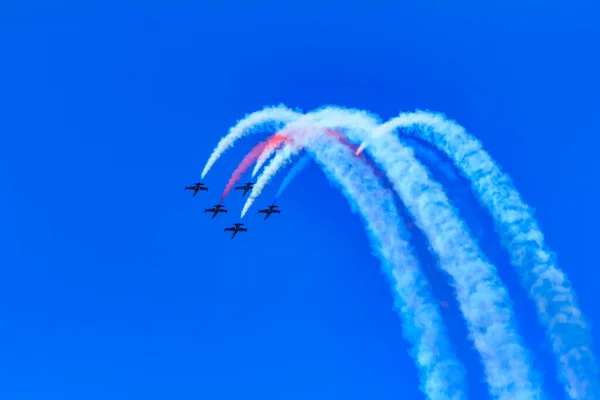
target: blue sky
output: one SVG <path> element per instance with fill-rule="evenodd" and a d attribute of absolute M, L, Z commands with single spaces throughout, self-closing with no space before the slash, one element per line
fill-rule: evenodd
<path fill-rule="evenodd" d="M 389 289 L 369 246 L 360 221 L 314 164 L 298 177 L 281 198 L 282 213 L 264 222 L 252 209 L 244 220 L 250 230 L 231 241 L 222 228 L 238 219 L 235 212 L 212 220 L 202 209 L 217 202 L 229 175 L 257 138 L 245 139 L 219 161 L 206 179 L 211 191 L 192 198 L 182 187 L 198 179 L 205 161 L 221 136 L 246 113 L 277 103 L 308 109 L 328 104 L 365 108 L 386 118 L 418 108 L 444 112 L 474 133 L 509 174 L 535 213 L 550 245 L 577 292 L 581 308 L 592 322 L 598 321 L 595 234 L 600 218 L 595 210 L 600 162 L 596 154 L 600 117 L 597 6 L 589 2 L 486 2 L 464 1 L 450 6 L 439 1 L 354 3 L 286 2 L 12 2 L 0 6 L 1 95 L 0 198 L 0 355 L 0 398 L 21 400 L 166 398 L 355 399 L 420 399 L 415 369 L 407 353 Z M 534 311 L 497 241 L 491 222 L 447 160 L 427 152 L 434 161 L 433 174 L 443 183 L 509 288 L 522 334 L 535 355 L 535 364 L 544 374 L 544 386 L 557 400 L 562 396 L 541 330 L 534 321 Z M 451 304 L 444 314 L 458 352 L 469 369 L 469 395 L 485 399 L 482 371 L 443 275 L 438 272 L 422 238 L 416 233 L 414 243 L 437 295 Z M 231 193 L 225 204 L 232 210 L 242 209 L 240 193 Z M 253 209 L 270 202 L 281 176 Z"/>

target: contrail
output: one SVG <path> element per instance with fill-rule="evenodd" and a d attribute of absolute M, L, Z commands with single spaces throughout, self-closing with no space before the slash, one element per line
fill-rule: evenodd
<path fill-rule="evenodd" d="M 243 208 L 241 214 L 242 219 L 264 188 L 277 172 L 291 161 L 294 155 L 302 149 L 292 144 L 283 147 L 263 170 L 261 174 L 257 179 Z"/>
<path fill-rule="evenodd" d="M 279 198 L 281 195 L 297 175 L 298 175 L 310 164 L 311 158 L 309 154 L 306 154 L 299 159 L 290 170 L 282 182 L 275 197 Z"/>
<path fill-rule="evenodd" d="M 390 278 L 397 292 L 396 306 L 402 318 L 406 337 L 414 347 L 411 353 L 415 359 L 420 372 L 421 390 L 425 392 L 429 399 L 450 399 L 457 400 L 465 398 L 464 390 L 464 367 L 458 362 L 449 346 L 438 310 L 435 305 L 427 300 L 430 296 L 425 280 L 420 274 L 417 263 L 410 251 L 406 242 L 400 240 L 399 226 L 400 222 L 391 194 L 384 190 L 378 182 L 377 177 L 368 165 L 362 163 L 362 159 L 354 157 L 352 148 L 338 141 L 337 135 L 326 134 L 336 146 L 328 145 L 326 150 L 331 151 L 336 148 L 344 147 L 348 155 L 356 160 L 346 163 L 347 174 L 352 191 L 356 196 L 362 196 L 359 200 L 372 219 L 377 222 L 377 230 L 383 232 L 383 236 L 379 235 L 379 247 L 385 244 L 385 251 L 390 254 L 397 254 L 400 258 L 394 265 Z M 271 162 L 274 167 L 267 166 L 261 176 L 273 174 L 297 151 L 301 148 L 298 143 L 314 137 L 314 135 L 298 135 L 295 143 L 284 147 Z M 384 203 L 389 209 L 393 210 L 392 214 L 383 212 L 374 205 Z M 399 241 L 403 246 L 401 252 L 392 244 Z M 261 190 L 261 177 L 253 187 Z M 374 186 L 379 190 L 367 190 Z M 313 128 L 308 123 L 306 128 Z"/>
<path fill-rule="evenodd" d="M 263 151 L 259 157 L 252 172 L 252 178 L 254 178 L 260 169 L 268 160 L 278 149 L 281 146 L 267 146 Z"/>
<path fill-rule="evenodd" d="M 591 352 L 591 339 L 584 320 L 578 308 L 567 278 L 556 266 L 553 253 L 545 246 L 543 236 L 527 205 L 523 201 L 508 176 L 504 174 L 484 150 L 479 142 L 453 121 L 447 121 L 443 115 L 423 112 L 405 113 L 382 125 L 365 111 L 340 112 L 332 116 L 323 109 L 307 115 L 278 106 L 259 111 L 240 121 L 218 145 L 205 168 L 203 177 L 221 154 L 239 138 L 264 125 L 277 129 L 302 120 L 311 122 L 311 127 L 344 128 L 353 141 L 363 142 L 355 154 L 359 155 L 367 143 L 364 131 L 372 131 L 374 144 L 369 152 L 379 165 L 386 163 L 392 136 L 384 140 L 380 135 L 401 128 L 418 139 L 426 141 L 451 158 L 464 176 L 471 180 L 472 187 L 481 204 L 489 208 L 503 243 L 509 250 L 511 261 L 521 276 L 521 281 L 536 304 L 539 318 L 546 331 L 557 359 L 559 377 L 571 399 L 599 399 L 595 360 Z M 440 261 L 440 266 L 448 272 L 457 285 L 472 281 L 457 279 L 448 268 L 467 261 L 485 271 L 483 284 L 474 284 L 466 290 L 466 301 L 460 287 L 456 289 L 461 309 L 468 325 L 474 321 L 486 328 L 471 335 L 476 347 L 481 353 L 488 382 L 492 372 L 501 370 L 511 371 L 489 386 L 491 392 L 509 397 L 510 390 L 517 390 L 516 398 L 529 399 L 537 395 L 537 376 L 530 386 L 522 378 L 530 375 L 526 354 L 522 349 L 517 335 L 511 331 L 512 311 L 506 304 L 505 289 L 496 287 L 495 268 L 486 261 L 453 209 L 440 186 L 430 181 L 426 169 L 415 161 L 411 150 L 399 147 L 393 152 L 403 155 L 404 169 L 390 165 L 386 172 L 396 181 L 393 185 L 413 216 L 427 236 Z M 294 154 L 303 148 L 286 145 L 275 156 L 261 176 L 272 175 Z M 515 344 L 502 347 L 488 346 L 486 340 L 501 342 L 499 338 L 490 334 L 499 323 L 500 337 L 506 337 Z M 500 320 L 483 321 L 477 318 L 489 311 L 487 306 L 490 301 L 493 309 L 502 311 Z M 472 243 L 455 254 L 448 254 L 449 249 L 465 238 Z M 265 148 L 255 168 L 256 173 L 270 156 Z M 395 175 L 395 170 L 404 170 L 414 184 L 409 186 L 407 178 Z M 497 359 L 509 358 L 508 363 L 490 363 L 487 356 Z M 474 297 L 470 290 L 483 291 L 484 298 Z M 474 313 L 465 312 L 465 305 L 476 306 Z M 459 225 L 447 224 L 448 216 L 456 220 Z M 440 202 L 443 207 L 441 215 L 438 209 Z M 490 289 L 495 297 L 488 297 Z M 340 141 L 329 139 L 341 146 Z M 362 163 L 358 158 L 351 162 Z M 476 276 L 475 283 L 483 278 Z M 431 382 L 423 377 L 422 382 Z M 509 357 L 516 354 L 515 360 Z M 357 117 L 350 118 L 349 113 Z"/>
<path fill-rule="evenodd" d="M 400 143 L 391 143 L 391 152 L 380 146 L 374 155 L 378 163 L 383 165 L 394 186 L 419 226 L 427 236 L 440 261 L 440 267 L 452 277 L 459 303 L 475 346 L 481 356 L 491 394 L 499 399 L 512 399 L 516 398 L 537 399 L 543 397 L 536 378 L 531 371 L 528 356 L 514 327 L 514 318 L 506 290 L 497 276 L 495 267 L 486 261 L 447 198 L 441 188 L 430 180 L 427 172 Z M 364 111 L 349 111 L 328 107 L 308 114 L 303 119 L 287 125 L 297 128 L 300 122 L 308 126 L 345 127 L 355 142 L 362 142 L 377 126 L 377 120 Z M 274 157 L 260 176 L 242 211 L 243 216 L 275 173 L 291 159 L 302 148 L 287 146 Z M 411 171 L 417 173 L 418 178 L 412 175 Z"/>
<path fill-rule="evenodd" d="M 237 122 L 234 126 L 230 128 L 228 134 L 221 139 L 206 163 L 202 173 L 202 179 L 206 176 L 214 164 L 227 149 L 233 146 L 236 141 L 248 134 L 256 132 L 260 128 L 268 124 L 278 130 L 288 123 L 303 117 L 301 112 L 292 110 L 282 105 L 267 107 L 261 110 L 248 114 Z M 276 151 L 279 145 L 268 147 L 259 158 L 252 172 L 252 177 L 256 176 L 259 170 L 273 153 Z"/>
<path fill-rule="evenodd" d="M 429 178 L 427 171 L 401 143 L 388 139 L 382 146 L 378 146 L 373 155 L 378 163 L 382 164 L 394 186 L 418 225 L 425 233 L 440 261 L 440 267 L 452 277 L 460 306 L 475 346 L 482 358 L 490 391 L 495 398 L 505 400 L 520 398 L 533 400 L 543 398 L 541 390 L 529 364 L 528 353 L 522 345 L 521 340 L 514 327 L 514 318 L 506 290 L 496 274 L 495 267 L 486 261 L 439 185 L 434 184 Z M 352 112 L 330 107 L 305 115 L 309 117 L 290 124 L 297 130 L 300 123 L 312 127 L 345 128 L 353 140 L 360 142 L 377 127 L 377 121 L 365 112 L 356 111 Z M 276 155 L 260 176 L 242 212 L 243 216 L 268 182 L 280 168 L 289 162 L 294 154 L 302 149 L 296 145 L 286 147 Z"/>
<path fill-rule="evenodd" d="M 513 185 L 511 178 L 500 169 L 479 141 L 466 132 L 463 127 L 440 114 L 418 111 L 413 113 L 404 113 L 382 125 L 375 136 L 388 134 L 397 129 L 430 143 L 450 158 L 465 177 L 471 181 L 472 188 L 479 201 L 492 215 L 503 244 L 509 251 L 511 262 L 519 273 L 522 285 L 528 290 L 530 298 L 535 302 L 540 323 L 544 326 L 556 358 L 559 377 L 570 399 L 600 399 L 600 391 L 598 386 L 597 364 L 592 351 L 592 340 L 566 275 L 556 266 L 554 254 L 545 246 L 543 234 L 529 208 Z M 357 154 L 368 144 L 363 143 Z"/>
<path fill-rule="evenodd" d="M 421 274 L 418 262 L 413 255 L 405 238 L 406 233 L 399 228 L 402 224 L 391 193 L 382 186 L 369 166 L 353 155 L 352 150 L 329 135 L 307 135 L 303 144 L 313 155 L 331 181 L 338 184 L 349 202 L 352 210 L 359 213 L 364 221 L 373 248 L 383 263 L 383 267 L 392 285 L 395 299 L 395 307 L 402 320 L 404 335 L 412 347 L 410 352 L 417 365 L 421 382 L 420 387 L 430 400 L 461 400 L 466 398 L 464 391 L 464 367 L 456 358 L 446 336 L 439 309 L 429 300 L 432 296 L 425 279 Z"/>
<path fill-rule="evenodd" d="M 514 318 L 507 291 L 497 276 L 495 267 L 487 262 L 440 186 L 429 178 L 428 172 L 415 158 L 411 150 L 403 146 L 395 136 L 389 135 L 372 141 L 370 151 L 376 162 L 381 165 L 417 225 L 426 235 L 439 260 L 440 268 L 450 275 L 457 294 L 457 298 L 475 347 L 481 355 L 491 395 L 502 400 L 543 398 L 539 384 L 529 365 L 528 355 L 514 326 Z M 359 143 L 366 139 L 378 126 L 378 120 L 364 111 L 350 110 L 333 107 L 327 107 L 307 114 L 303 122 L 333 129 L 343 128 L 350 139 Z M 280 152 L 264 171 L 272 174 L 288 160 L 290 153 Z"/>
<path fill-rule="evenodd" d="M 252 173 L 252 177 L 255 177 L 260 169 L 266 162 L 277 150 L 280 146 L 270 146 L 266 148 L 258 159 Z M 303 114 L 296 112 L 296 120 L 304 116 Z M 288 132 L 281 131 L 280 134 L 285 135 L 290 133 Z M 292 122 L 291 114 L 290 115 L 290 121 L 287 123 Z M 284 107 L 281 104 L 280 107 Z M 341 139 L 344 136 L 340 136 Z"/>
<path fill-rule="evenodd" d="M 246 134 L 265 125 L 274 125 L 276 129 L 298 118 L 302 115 L 281 105 L 280 106 L 268 107 L 256 112 L 247 115 L 231 128 L 226 136 L 221 139 L 211 155 L 204 168 L 202 174 L 203 180 L 214 164 L 226 150 L 232 146 L 240 138 Z"/>
<path fill-rule="evenodd" d="M 308 135 L 314 135 L 315 131 L 306 126 L 304 130 L 302 127 L 298 127 L 298 120 L 294 124 L 294 129 L 287 129 L 291 124 L 286 125 L 285 132 L 288 132 L 288 145 L 283 147 L 275 156 L 257 179 L 243 208 L 241 214 L 242 219 L 256 199 L 261 193 L 264 188 L 276 173 L 284 166 L 291 162 L 293 156 L 303 149 L 297 144 L 303 142 Z M 281 135 L 280 132 L 275 135 Z"/>
<path fill-rule="evenodd" d="M 266 140 L 254 146 L 254 148 L 247 154 L 233 173 L 225 188 L 220 200 L 220 203 L 222 203 L 224 199 L 238 180 L 240 179 L 242 175 L 249 167 L 259 156 L 263 151 L 267 147 L 271 145 L 281 143 L 288 140 L 286 136 L 280 135 L 275 134 Z"/>
<path fill-rule="evenodd" d="M 292 161 L 293 156 L 302 150 L 302 147 L 286 141 L 287 145 L 282 148 L 275 156 L 257 179 L 247 200 L 241 212 L 241 218 L 243 218 L 249 209 L 265 187 L 280 169 Z M 291 138 L 293 137 L 296 142 L 302 142 L 304 137 L 318 133 L 314 128 L 315 124 L 310 116 L 300 118 L 293 122 L 286 125 L 285 129 L 280 131 L 275 135 Z M 357 148 L 354 144 L 349 142 L 341 133 L 331 129 L 326 128 L 323 132 L 329 136 L 335 138 L 340 142 L 350 148 L 355 152 Z M 381 178 L 381 173 L 374 169 L 377 176 Z M 266 147 L 264 150 L 268 151 Z"/>
<path fill-rule="evenodd" d="M 279 148 L 280 144 L 275 145 L 271 145 L 266 147 L 263 152 L 259 157 L 256 163 L 252 173 L 252 177 L 254 178 L 260 169 L 268 160 Z M 345 140 L 344 136 L 331 130 L 330 134 L 337 135 L 340 140 Z M 284 135 L 290 134 L 284 130 L 278 133 Z M 348 145 L 355 145 L 347 142 Z M 302 115 L 298 114 L 298 118 Z"/>
<path fill-rule="evenodd" d="M 279 149 L 281 144 L 276 144 L 278 145 L 273 145 L 267 146 L 259 157 L 256 163 L 252 173 L 252 177 L 254 178 L 260 169 L 273 154 Z M 332 131 L 327 133 L 334 135 L 337 135 L 340 140 L 345 140 L 344 136 Z M 278 133 L 284 135 L 290 134 L 289 130 L 283 130 Z M 298 119 L 303 115 L 298 114 Z M 347 144 L 351 145 L 350 143 Z"/>

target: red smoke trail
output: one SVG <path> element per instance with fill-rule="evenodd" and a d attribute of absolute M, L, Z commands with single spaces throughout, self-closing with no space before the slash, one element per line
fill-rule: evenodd
<path fill-rule="evenodd" d="M 332 136 L 336 137 L 342 144 L 344 144 L 352 150 L 353 154 L 369 165 L 372 169 L 376 176 L 384 180 L 387 184 L 387 177 L 383 175 L 376 165 L 361 152 L 357 154 L 358 150 L 358 146 L 353 143 L 349 142 L 340 132 L 332 129 L 326 129 L 327 133 Z"/>
<path fill-rule="evenodd" d="M 222 203 L 224 199 L 242 175 L 257 159 L 267 146 L 272 146 L 276 147 L 285 141 L 290 141 L 286 136 L 279 134 L 274 134 L 266 140 L 256 145 L 244 158 L 233 173 L 222 195 L 220 202 Z"/>
<path fill-rule="evenodd" d="M 255 162 L 263 151 L 268 148 L 276 148 L 285 142 L 294 144 L 287 136 L 288 132 L 284 130 L 273 135 L 264 141 L 254 146 L 254 147 L 244 158 L 233 173 L 221 197 L 221 203 L 236 183 L 241 177 L 244 172 Z M 326 128 L 325 132 L 329 135 L 335 138 L 341 143 L 350 148 L 353 154 L 356 153 L 358 146 L 350 142 L 344 137 L 342 133 L 334 129 Z M 360 154 L 358 157 L 369 165 L 370 165 L 376 175 L 383 179 L 385 178 L 374 164 L 366 158 L 364 154 Z M 300 134 L 304 135 L 311 132 L 300 132 Z"/>

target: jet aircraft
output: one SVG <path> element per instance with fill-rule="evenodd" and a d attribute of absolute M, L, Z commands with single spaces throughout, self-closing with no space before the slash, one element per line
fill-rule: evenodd
<path fill-rule="evenodd" d="M 247 228 L 243 228 L 240 226 L 245 225 L 242 223 L 236 223 L 235 222 L 234 227 L 229 227 L 224 229 L 224 231 L 229 231 L 233 232 L 231 239 L 233 239 L 239 231 L 240 232 L 246 232 L 248 231 Z"/>
<path fill-rule="evenodd" d="M 205 213 L 208 212 L 214 213 L 213 214 L 211 219 L 214 219 L 218 214 L 219 213 L 225 213 L 229 212 L 224 208 L 224 206 L 220 204 L 216 205 L 215 204 L 214 208 L 205 209 Z"/>
<path fill-rule="evenodd" d="M 193 197 L 199 192 L 197 191 L 208 191 L 208 189 L 203 183 L 199 182 L 198 182 L 190 186 L 186 186 L 184 190 L 194 190 Z"/>
<path fill-rule="evenodd" d="M 264 213 L 265 215 L 264 221 L 265 220 L 273 213 L 277 214 L 280 214 L 280 210 L 277 210 L 278 206 L 274 204 L 269 206 L 267 207 L 269 208 L 260 210 L 259 209 L 258 213 Z"/>
<path fill-rule="evenodd" d="M 245 185 L 236 187 L 235 190 L 243 190 L 242 196 L 245 196 L 249 190 L 250 191 L 253 188 L 254 184 L 253 182 L 247 182 Z"/>

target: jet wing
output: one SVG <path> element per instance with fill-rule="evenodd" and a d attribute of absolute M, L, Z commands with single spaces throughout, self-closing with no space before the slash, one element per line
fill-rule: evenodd
<path fill-rule="evenodd" d="M 230 228 L 232 227 L 228 228 L 225 228 L 224 231 L 233 231 L 236 229 L 234 228 Z"/>
<path fill-rule="evenodd" d="M 214 212 L 215 210 L 215 208 L 211 208 L 213 209 L 205 209 L 205 212 Z"/>
<path fill-rule="evenodd" d="M 234 188 L 236 189 L 234 190 L 241 190 L 245 189 L 245 186 L 239 186 Z"/>
<path fill-rule="evenodd" d="M 207 191 L 210 190 L 206 187 L 199 187 L 199 190 L 203 190 Z"/>
<path fill-rule="evenodd" d="M 238 231 L 245 232 L 249 231 L 248 230 L 247 228 L 239 228 Z"/>
<path fill-rule="evenodd" d="M 270 212 L 279 214 L 280 212 L 280 210 L 278 210 L 274 209 Z"/>
<path fill-rule="evenodd" d="M 264 209 L 263 210 L 259 210 L 258 213 L 266 213 L 270 210 Z"/>

